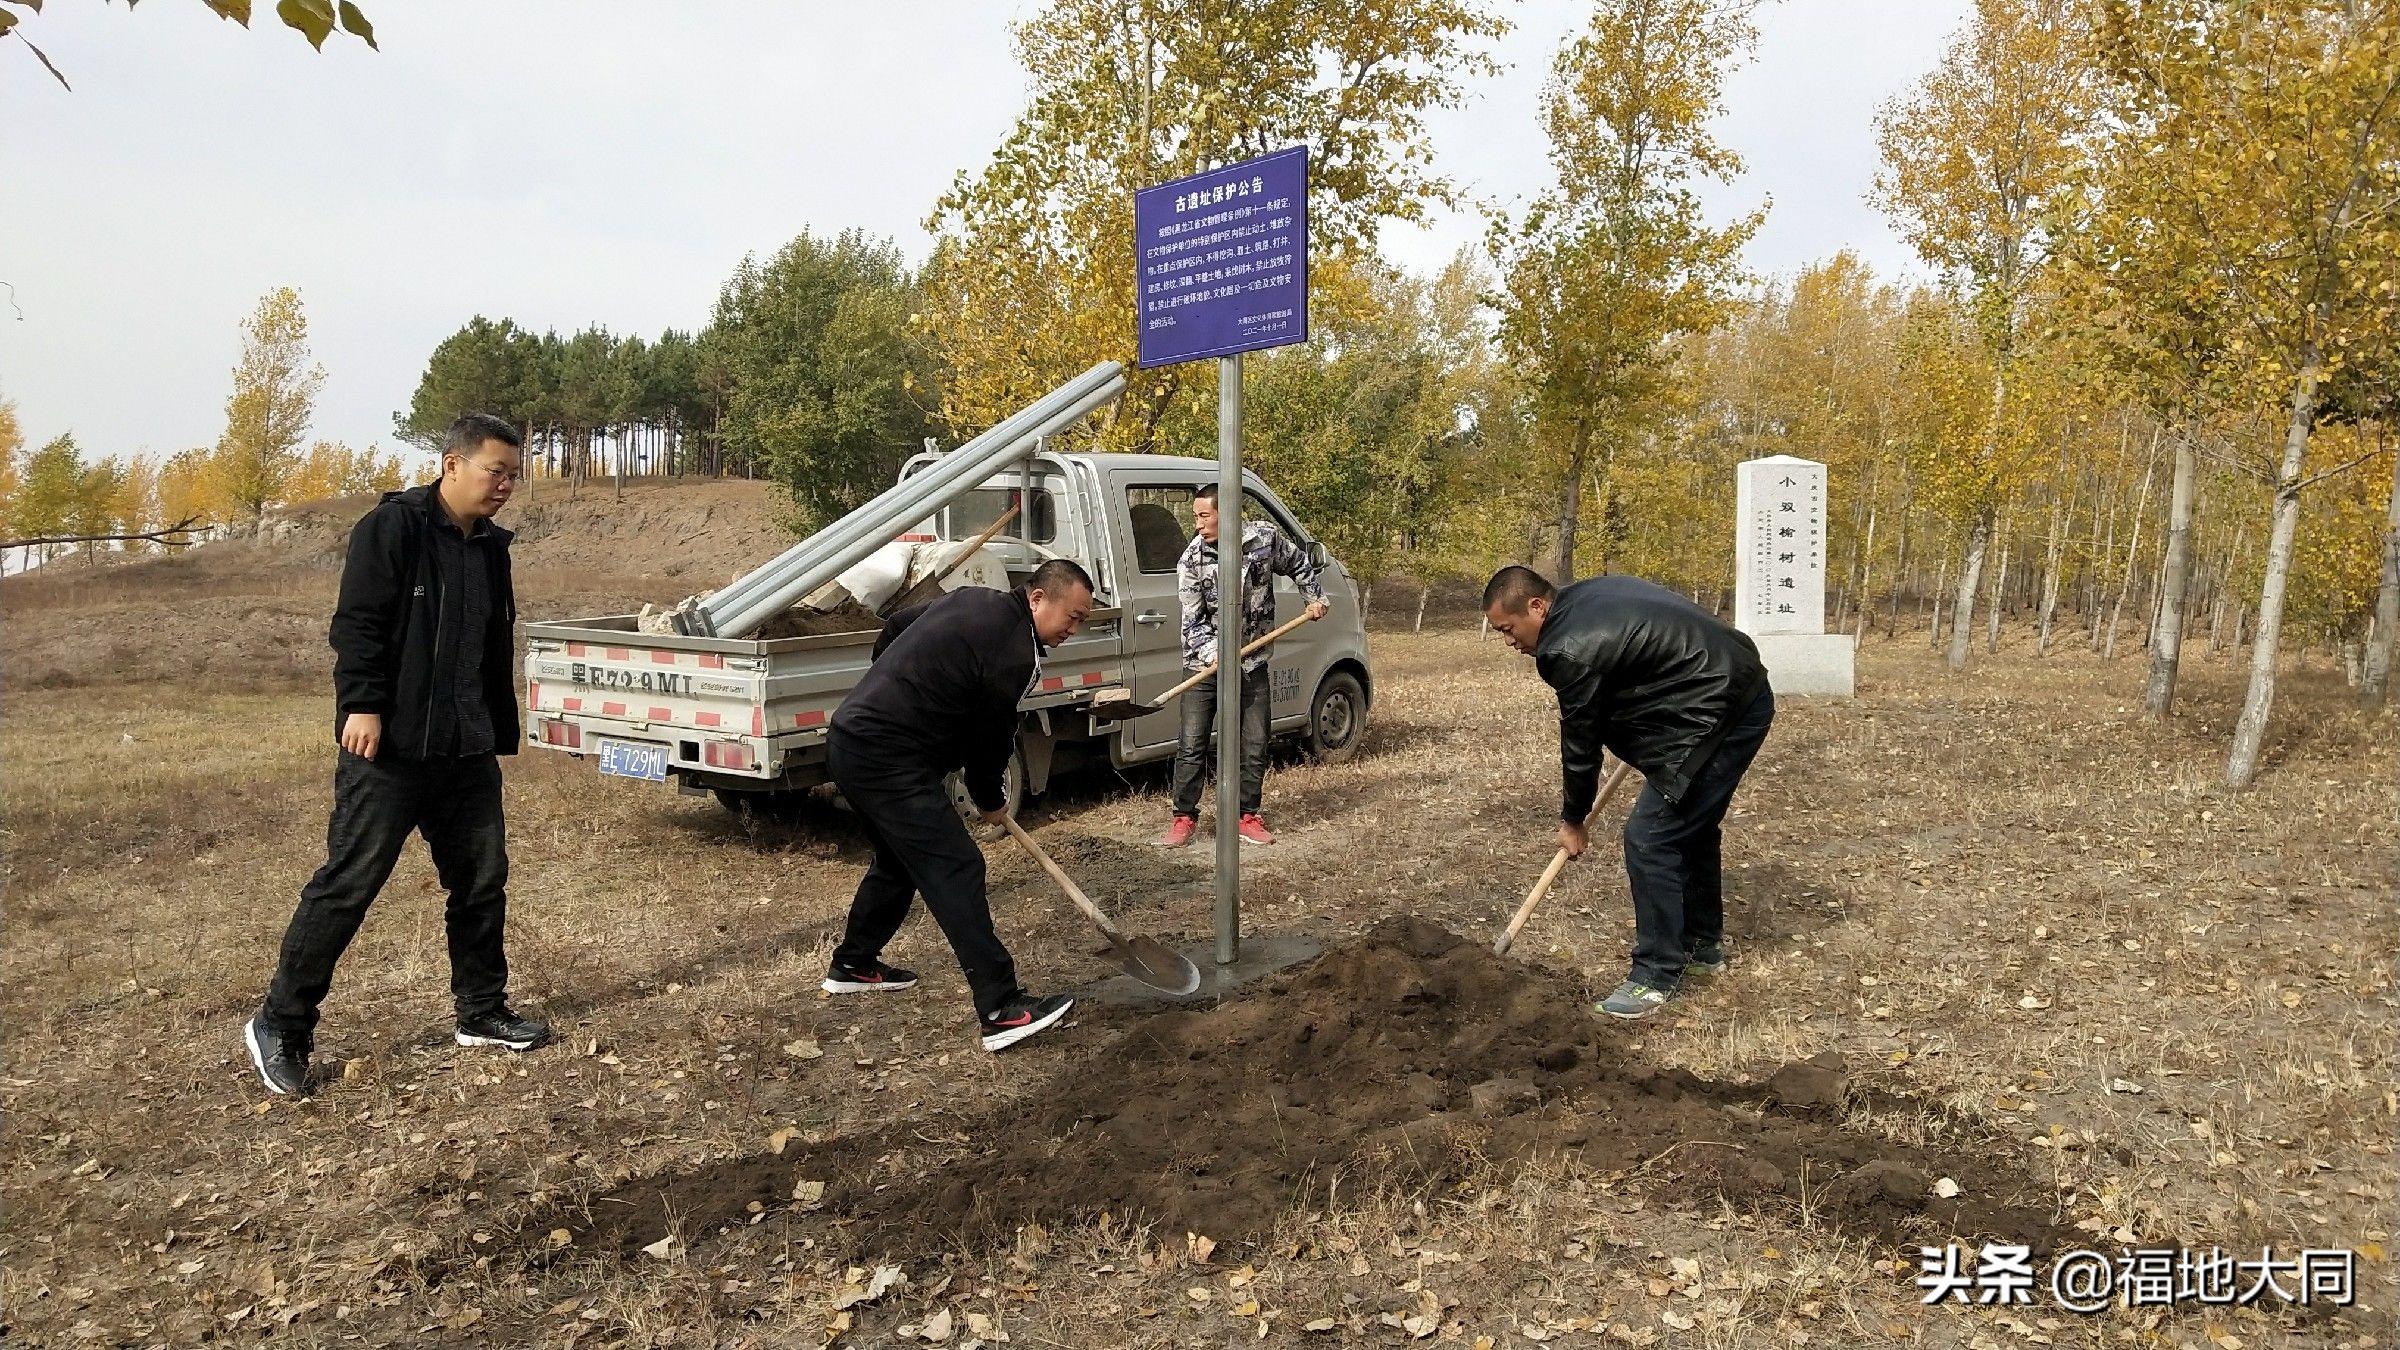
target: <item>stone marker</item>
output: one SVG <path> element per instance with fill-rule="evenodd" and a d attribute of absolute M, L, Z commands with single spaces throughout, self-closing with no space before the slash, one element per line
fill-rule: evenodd
<path fill-rule="evenodd" d="M 1855 654 L 1852 636 L 1824 632 L 1826 549 L 1826 469 L 1824 464 L 1786 455 L 1743 462 L 1737 469 L 1737 561 L 1735 625 L 1754 639 L 1776 694 L 1851 697 L 1855 691 Z"/>

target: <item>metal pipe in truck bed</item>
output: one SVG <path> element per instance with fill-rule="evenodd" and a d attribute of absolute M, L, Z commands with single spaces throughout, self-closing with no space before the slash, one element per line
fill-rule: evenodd
<path fill-rule="evenodd" d="M 1126 385 L 1120 364 L 1103 361 L 946 455 L 929 469 L 910 477 L 716 593 L 676 610 L 675 627 L 688 635 L 738 637 L 750 631 L 889 541 L 895 533 L 959 493 L 980 483 L 992 470 L 1025 453 L 1027 443 L 1062 430 L 1118 396 Z"/>

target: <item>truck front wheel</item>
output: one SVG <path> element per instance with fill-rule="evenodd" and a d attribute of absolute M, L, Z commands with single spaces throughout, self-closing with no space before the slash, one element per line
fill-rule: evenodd
<path fill-rule="evenodd" d="M 1317 763 L 1342 764 L 1354 758 L 1363 739 L 1369 713 L 1364 687 L 1354 673 L 1338 670 L 1327 675 L 1313 697 L 1306 734 L 1308 752 Z"/>

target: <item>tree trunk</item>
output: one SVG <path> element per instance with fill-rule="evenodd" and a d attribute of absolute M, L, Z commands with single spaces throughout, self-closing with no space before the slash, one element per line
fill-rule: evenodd
<path fill-rule="evenodd" d="M 1951 616 L 1951 640 L 1947 660 L 1948 668 L 1954 672 L 1963 671 L 1966 666 L 1973 636 L 1972 624 L 1977 590 L 1986 553 L 1989 547 L 1993 523 L 1993 511 L 1987 506 L 1977 514 L 1971 533 Z"/>
<path fill-rule="evenodd" d="M 1584 423 L 1579 421 L 1574 427 L 1569 469 L 1563 489 L 1556 557 L 1552 578 L 1555 585 L 1562 587 L 1575 580 L 1575 563 L 1583 478 L 1588 450 L 1588 434 Z"/>
<path fill-rule="evenodd" d="M 2164 576 L 2158 582 L 2158 637 L 2150 646 L 2150 683 L 2141 696 L 2141 715 L 2157 722 L 2174 703 L 2174 670 L 2184 654 L 2184 590 L 2191 579 L 2191 490 L 2201 474 L 2201 453 L 2191 439 L 2192 426 L 2186 423 L 2183 435 L 2174 436 L 2174 486 L 2167 494 L 2167 559 Z"/>
<path fill-rule="evenodd" d="M 2237 789 L 2247 788 L 2255 777 L 2274 700 L 2281 621 L 2299 523 L 2301 474 L 2317 406 L 2321 357 L 2313 341 L 2303 345 L 2299 374 L 2292 393 L 2285 443 L 2277 480 L 2270 539 L 2267 546 L 2248 688 L 2228 759 L 2227 784 Z"/>
<path fill-rule="evenodd" d="M 1854 644 L 1863 642 L 1871 601 L 1872 553 L 1879 511 L 1871 508 L 1868 512 L 1857 585 Z"/>
<path fill-rule="evenodd" d="M 1417 607 L 1413 631 L 1421 634 L 1430 590 L 1430 582 L 1421 582 L 1419 603 Z"/>
<path fill-rule="evenodd" d="M 2009 533 L 2004 522 L 2000 529 L 1999 556 L 1987 620 L 1987 653 L 1996 653 L 1999 641 L 2003 614 L 2006 603 L 2010 564 L 2013 554 Z"/>
<path fill-rule="evenodd" d="M 1948 585 L 1949 571 L 1949 559 L 1945 553 L 1939 576 L 1934 587 L 1926 593 L 1931 616 L 1929 627 L 1929 649 L 1938 651 L 1941 647 L 1942 621 L 1941 602 Z"/>
<path fill-rule="evenodd" d="M 2109 507 L 2103 539 L 2101 514 L 2105 492 L 2102 480 L 2094 476 L 2092 538 L 2101 545 L 2086 566 L 2086 620 L 2089 626 L 2091 650 L 2096 654 L 2102 650 L 2102 613 L 2105 608 L 2106 586 L 2103 565 L 2114 557 L 2117 522 L 2112 503 Z M 2129 448 L 2130 422 L 2120 413 L 2120 446 L 2115 468 L 2107 482 L 2121 482 Z"/>
<path fill-rule="evenodd" d="M 2067 508 L 2064 501 L 2054 497 L 2048 538 L 2046 543 L 2039 615 L 2037 653 L 2045 657 L 2049 655 L 2060 586 L 2064 541 L 2064 520 Z"/>
<path fill-rule="evenodd" d="M 2138 493 L 2125 562 L 2114 604 L 2108 621 L 2103 656 L 2113 660 L 2125 602 L 2134 574 L 2146 509 L 2147 497 L 2153 480 L 2156 463 L 2156 448 L 2164 428 L 2155 431 L 2150 453 L 2146 458 L 2145 472 Z"/>
<path fill-rule="evenodd" d="M 2381 575 L 2375 611 L 2373 638 L 2365 655 L 2360 688 L 2362 699 L 2371 707 L 2381 700 L 2389 684 L 2396 634 L 2400 629 L 2400 456 L 2396 456 L 2383 550 Z"/>

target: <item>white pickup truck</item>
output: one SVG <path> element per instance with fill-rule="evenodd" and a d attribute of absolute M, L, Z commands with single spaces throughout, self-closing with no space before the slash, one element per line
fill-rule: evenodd
<path fill-rule="evenodd" d="M 528 744 L 592 759 L 603 774 L 715 793 L 728 807 L 773 809 L 826 780 L 826 729 L 835 708 L 868 668 L 877 630 L 765 640 L 642 633 L 633 614 L 525 624 Z M 1115 722 L 1088 713 L 1101 690 L 1124 687 L 1135 700 L 1151 700 L 1183 677 L 1176 562 L 1191 536 L 1194 493 L 1218 475 L 1212 461 L 1168 456 L 1042 452 L 957 494 L 912 532 L 915 539 L 971 540 L 1030 492 L 1032 505 L 987 545 L 1019 581 L 1047 554 L 1077 560 L 1096 580 L 1095 608 L 1082 632 L 1044 657 L 1038 691 L 1023 701 L 1018 753 L 1007 774 L 1011 800 L 1044 791 L 1054 768 L 1088 757 L 1124 767 L 1170 757 L 1178 741 L 1178 708 Z M 1314 756 L 1337 763 L 1355 754 L 1367 725 L 1373 682 L 1355 587 L 1343 568 L 1258 479 L 1247 475 L 1242 517 L 1269 519 L 1316 559 L 1331 612 L 1274 644 L 1271 660 L 1271 728 L 1277 738 L 1300 737 Z M 1307 601 L 1288 578 L 1275 579 L 1277 622 L 1298 616 Z M 903 481 L 940 460 L 921 454 L 903 469 Z"/>

